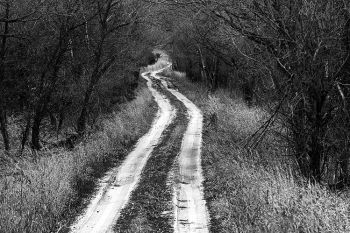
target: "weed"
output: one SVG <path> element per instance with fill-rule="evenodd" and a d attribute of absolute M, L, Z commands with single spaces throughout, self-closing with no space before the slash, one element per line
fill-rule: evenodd
<path fill-rule="evenodd" d="M 206 119 L 203 138 L 202 161 L 205 179 L 205 193 L 211 217 L 211 232 L 218 232 L 305 232 L 350 232 L 349 213 L 350 203 L 347 197 L 347 192 L 336 194 L 319 185 L 311 185 L 299 175 L 295 168 L 295 162 L 288 157 L 282 156 L 284 148 L 273 131 L 269 131 L 262 144 L 256 149 L 242 147 L 246 139 L 257 130 L 263 121 L 268 117 L 268 113 L 258 107 L 250 108 L 237 96 L 231 97 L 232 93 L 222 90 L 210 94 L 206 89 L 188 81 L 181 75 L 170 73 L 172 79 L 180 89 L 184 93 L 202 109 Z M 210 120 L 213 114 L 217 115 L 216 127 L 212 127 Z"/>
<path fill-rule="evenodd" d="M 95 133 L 86 141 L 82 143 L 73 151 L 59 150 L 41 152 L 35 161 L 27 159 L 20 160 L 12 167 L 17 167 L 17 171 L 0 177 L 0 232 L 51 232 L 67 224 L 77 212 L 77 207 L 81 206 L 83 197 L 94 191 L 95 181 L 110 167 L 118 163 L 126 154 L 136 140 L 147 131 L 154 117 L 155 109 L 151 94 L 143 84 L 138 91 L 136 99 L 121 106 L 119 110 L 99 120 L 100 130 Z"/>

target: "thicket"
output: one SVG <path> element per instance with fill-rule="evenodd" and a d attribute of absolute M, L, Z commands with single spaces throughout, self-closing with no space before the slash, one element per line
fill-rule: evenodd
<path fill-rule="evenodd" d="M 28 0 L 0 0 L 0 127 L 2 138 L 1 147 L 12 154 L 21 154 L 26 147 L 37 150 L 47 147 L 67 145 L 71 147 L 91 129 L 86 126 L 93 126 L 98 116 L 109 111 L 113 105 L 133 99 L 133 91 L 137 86 L 137 80 L 139 76 L 139 67 L 150 62 L 148 44 L 143 41 L 142 28 L 147 18 L 142 9 L 146 4 L 141 1 L 120 1 L 104 0 L 90 1 L 68 0 L 59 1 L 55 0 L 36 1 Z"/>
<path fill-rule="evenodd" d="M 350 7 L 348 2 L 340 0 L 305 1 L 301 0 L 233 1 L 211 1 L 162 1 L 162 7 L 173 13 L 159 14 L 160 19 L 172 17 L 170 27 L 163 27 L 169 38 L 165 47 L 172 55 L 175 69 L 186 72 L 191 80 L 204 82 L 211 93 L 222 87 L 241 94 L 249 106 L 259 105 L 270 113 L 270 118 L 254 133 L 247 144 L 247 148 L 254 148 L 264 137 L 271 126 L 279 126 L 277 132 L 288 145 L 281 156 L 288 156 L 296 161 L 299 172 L 310 181 L 328 185 L 333 188 L 343 188 L 349 184 L 349 108 L 348 104 L 349 94 L 350 56 Z"/>
<path fill-rule="evenodd" d="M 240 94 L 225 88 L 219 88 L 213 93 L 205 83 L 188 81 L 185 73 L 167 69 L 162 72 L 163 76 L 170 77 L 174 88 L 177 88 L 201 109 L 204 116 L 202 159 L 202 164 L 205 180 L 203 184 L 206 202 L 210 215 L 210 232 L 217 232 L 320 232 L 346 232 L 350 231 L 349 214 L 349 194 L 348 190 L 336 192 L 329 190 L 326 186 L 313 183 L 300 174 L 292 157 L 283 156 L 288 145 L 280 136 L 279 126 L 275 123 L 265 134 L 258 145 L 245 147 L 246 142 L 270 116 L 270 112 L 258 105 L 249 107 Z"/>
<path fill-rule="evenodd" d="M 149 49 L 153 44 L 152 40 L 145 37 L 143 31 L 148 20 L 147 4 L 143 1 L 105 0 L 0 0 L 0 190 L 0 232 L 54 232 L 65 231 L 83 204 L 83 198 L 94 191 L 96 181 L 110 166 L 117 166 L 140 136 L 146 132 L 152 121 L 155 111 L 151 94 L 139 79 L 140 67 L 156 62 L 157 56 Z"/>
<path fill-rule="evenodd" d="M 14 163 L 1 164 L 0 179 L 0 232 L 38 232 L 68 232 L 70 226 L 85 204 L 84 199 L 90 200 L 89 195 L 94 192 L 96 180 L 101 177 L 108 168 L 119 165 L 139 138 L 147 132 L 153 120 L 156 110 L 152 95 L 144 83 L 137 90 L 137 94 L 135 99 L 112 109 L 112 113 L 99 118 L 96 124 L 100 129 L 91 134 L 88 139 L 76 146 L 74 150 L 57 150 L 41 151 L 39 156 L 35 159 L 27 156 Z"/>
<path fill-rule="evenodd" d="M 333 192 L 324 186 L 306 181 L 303 176 L 295 175 L 293 160 L 287 159 L 281 155 L 285 151 L 284 141 L 280 139 L 274 130 L 269 130 L 261 143 L 254 148 L 247 149 L 242 146 L 246 141 L 260 126 L 269 117 L 269 113 L 259 106 L 248 107 L 241 96 L 222 88 L 208 95 L 208 87 L 202 83 L 195 83 L 188 81 L 183 73 L 175 72 L 165 72 L 166 75 L 172 76 L 176 87 L 196 104 L 201 109 L 204 116 L 203 144 L 202 153 L 202 165 L 205 178 L 204 185 L 205 198 L 211 218 L 210 232 L 244 233 L 251 232 L 338 232 L 349 232 L 350 228 L 349 215 L 349 192 Z"/>

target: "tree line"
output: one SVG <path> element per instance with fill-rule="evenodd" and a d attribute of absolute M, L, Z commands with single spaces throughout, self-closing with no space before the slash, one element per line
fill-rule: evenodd
<path fill-rule="evenodd" d="M 100 0 L 0 0 L 0 127 L 4 148 L 7 152 L 12 149 L 16 137 L 21 152 L 28 145 L 35 150 L 40 150 L 42 146 L 41 133 L 48 128 L 59 133 L 65 124 L 73 126 L 76 132 L 75 137 L 83 137 L 87 130 L 87 124 L 101 113 L 103 107 L 108 110 L 108 105 L 128 97 L 137 84 L 138 72 L 138 67 L 144 64 L 144 53 L 147 47 L 147 41 L 142 34 L 142 28 L 147 19 L 147 5 L 144 1 Z M 20 128 L 11 138 L 11 124 L 16 124 Z"/>
<path fill-rule="evenodd" d="M 248 146 L 253 147 L 262 140 L 266 131 L 272 126 L 279 126 L 279 136 L 288 144 L 287 155 L 294 158 L 301 173 L 310 180 L 317 183 L 328 183 L 338 188 L 349 184 L 350 121 L 349 117 L 350 37 L 350 2 L 342 0 L 188 0 L 145 0 L 141 1 L 131 0 L 62 0 L 0 0 L 0 127 L 4 147 L 8 152 L 14 144 L 8 129 L 14 121 L 20 127 L 20 136 L 16 137 L 21 151 L 27 144 L 37 151 L 42 147 L 41 138 L 43 128 L 52 127 L 58 132 L 67 124 L 74 125 L 76 133 L 74 137 L 82 138 L 87 130 L 88 121 L 92 121 L 115 101 L 115 96 L 127 97 L 135 85 L 139 67 L 156 59 L 146 49 L 158 45 L 170 53 L 175 69 L 186 72 L 190 80 L 205 83 L 210 93 L 222 87 L 240 93 L 248 105 L 262 107 L 269 111 L 271 116 L 252 137 Z"/>
<path fill-rule="evenodd" d="M 167 37 L 167 49 L 171 51 L 175 68 L 186 72 L 193 81 L 204 82 L 211 92 L 219 88 L 226 88 L 240 92 L 248 104 L 261 106 L 268 110 L 271 116 L 252 137 L 249 146 L 252 147 L 262 139 L 267 129 L 274 125 L 281 125 L 279 133 L 282 139 L 289 145 L 287 155 L 294 157 L 302 174 L 313 182 L 329 184 L 333 187 L 341 188 L 349 184 L 350 129 L 349 124 L 350 40 L 350 2 L 341 0 L 251 0 L 247 1 L 213 0 L 171 1 L 152 1 L 160 5 L 158 17 L 167 24 L 160 25 Z"/>

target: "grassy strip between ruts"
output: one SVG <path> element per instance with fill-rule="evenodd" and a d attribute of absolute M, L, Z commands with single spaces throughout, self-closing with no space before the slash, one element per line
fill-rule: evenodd
<path fill-rule="evenodd" d="M 241 148 L 242 142 L 254 132 L 269 115 L 258 107 L 248 108 L 240 98 L 223 90 L 219 90 L 215 93 L 208 95 L 208 91 L 200 84 L 189 82 L 182 73 L 167 71 L 167 75 L 172 77 L 173 82 L 180 90 L 184 94 L 203 110 L 205 120 L 203 136 L 202 163 L 205 179 L 204 188 L 211 219 L 211 232 L 215 233 L 276 232 L 326 232 L 330 233 L 339 232 L 350 232 L 349 212 L 350 208 L 349 192 L 335 194 L 323 187 L 310 184 L 296 174 L 292 160 L 282 156 L 282 148 L 279 144 L 278 139 L 270 132 L 259 148 L 248 150 Z"/>
<path fill-rule="evenodd" d="M 119 219 L 115 227 L 115 232 L 128 233 L 163 232 L 161 233 L 173 232 L 172 225 L 172 221 L 173 217 L 171 213 L 173 208 L 171 201 L 172 199 L 172 188 L 167 183 L 167 179 L 170 171 L 180 150 L 183 135 L 188 121 L 186 117 L 186 110 L 183 104 L 168 92 L 163 90 L 159 81 L 153 80 L 155 89 L 167 96 L 171 101 L 172 105 L 177 108 L 177 115 L 175 119 L 165 131 L 162 136 L 161 142 L 154 150 L 143 171 L 141 179 L 138 186 L 134 191 L 127 207 L 123 210 Z"/>
<path fill-rule="evenodd" d="M 120 106 L 121 111 L 116 111 L 100 120 L 100 129 L 96 132 L 85 142 L 72 151 L 63 150 L 54 152 L 50 151 L 41 152 L 36 162 L 25 160 L 19 162 L 16 166 L 18 172 L 11 176 L 0 177 L 0 232 L 56 232 L 60 229 L 65 231 L 73 219 L 86 203 L 83 202 L 84 198 L 89 196 L 94 190 L 96 180 L 103 175 L 107 169 L 118 164 L 128 153 L 134 144 L 150 127 L 156 111 L 156 105 L 150 92 L 142 79 L 135 99 Z"/>

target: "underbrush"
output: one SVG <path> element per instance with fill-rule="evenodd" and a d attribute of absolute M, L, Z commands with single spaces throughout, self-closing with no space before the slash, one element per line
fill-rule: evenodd
<path fill-rule="evenodd" d="M 187 81 L 182 74 L 166 71 L 181 91 L 201 108 L 205 116 L 205 126 L 203 136 L 202 161 L 205 179 L 204 188 L 211 219 L 211 232 L 228 232 L 232 233 L 257 232 L 350 232 L 349 212 L 350 208 L 348 196 L 348 192 L 337 193 L 331 192 L 326 188 L 319 185 L 312 185 L 299 176 L 292 158 L 283 156 L 285 148 L 272 129 L 257 148 L 245 148 L 246 141 L 270 115 L 258 107 L 248 108 L 243 101 L 232 93 L 221 90 L 211 94 L 200 84 Z"/>
<path fill-rule="evenodd" d="M 76 84 L 66 89 L 64 93 L 57 93 L 45 116 L 42 120 L 40 128 L 40 141 L 43 149 L 50 149 L 53 147 L 65 146 L 70 147 L 74 146 L 75 141 L 70 141 L 70 139 L 77 135 L 77 121 L 80 114 L 83 101 L 82 97 L 86 88 Z M 134 74 L 130 71 L 121 73 L 113 72 L 102 77 L 93 94 L 90 103 L 87 122 L 87 134 L 94 132 L 96 127 L 96 122 L 101 116 L 110 114 L 117 108 L 125 103 L 129 102 L 135 98 L 135 92 L 138 86 L 138 71 Z M 10 154 L 15 154 L 20 157 L 22 154 L 31 153 L 31 144 L 30 140 L 32 119 L 28 118 L 30 111 L 25 110 L 21 111 L 17 111 L 7 116 L 7 127 L 10 140 Z M 0 136 L 0 157 L 4 147 L 2 136 Z M 24 137 L 25 133 L 28 136 Z"/>
<path fill-rule="evenodd" d="M 7 165 L 8 173 L 0 177 L 0 232 L 52 232 L 67 227 L 81 205 L 82 198 L 93 191 L 95 182 L 108 168 L 117 164 L 126 154 L 139 137 L 146 133 L 152 122 L 156 109 L 151 94 L 143 83 L 138 91 L 135 100 L 124 104 L 118 110 L 99 120 L 99 130 L 83 143 L 77 146 L 73 151 L 61 150 L 44 151 L 30 158 L 21 159 L 15 163 Z"/>

